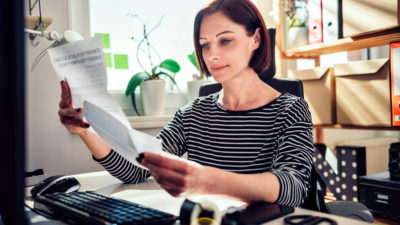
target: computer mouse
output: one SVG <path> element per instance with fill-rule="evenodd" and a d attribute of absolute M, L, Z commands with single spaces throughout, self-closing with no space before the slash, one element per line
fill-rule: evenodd
<path fill-rule="evenodd" d="M 47 194 L 59 192 L 66 193 L 77 191 L 78 191 L 81 185 L 77 179 L 71 176 L 63 175 L 57 175 L 47 178 L 36 185 L 31 189 L 31 193 L 34 198 L 37 196 Z"/>

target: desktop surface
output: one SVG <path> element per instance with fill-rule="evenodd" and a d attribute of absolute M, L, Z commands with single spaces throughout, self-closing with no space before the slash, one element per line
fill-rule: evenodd
<path fill-rule="evenodd" d="M 106 195 L 126 200 L 162 211 L 177 216 L 179 216 L 181 206 L 185 198 L 183 197 L 176 198 L 171 196 L 166 192 L 152 179 L 148 179 L 146 182 L 138 184 L 125 184 L 113 177 L 107 172 L 98 172 L 74 175 L 74 177 L 78 179 L 82 186 L 80 191 L 94 191 Z M 288 215 L 297 215 L 304 214 L 325 217 L 335 220 L 339 224 L 350 224 L 354 225 L 369 224 L 364 222 L 343 217 L 317 212 L 300 208 L 296 208 L 294 213 Z M 237 207 L 245 203 L 219 196 L 208 196 L 198 196 L 198 198 L 205 198 L 215 202 L 220 210 L 225 209 L 232 205 Z M 28 214 L 32 224 L 64 224 L 58 221 L 57 222 L 48 220 L 29 211 Z M 33 207 L 33 200 L 30 194 L 30 188 L 26 188 L 26 193 L 27 197 L 25 202 L 31 207 Z M 284 218 L 281 217 L 264 224 L 273 225 L 284 224 Z"/>

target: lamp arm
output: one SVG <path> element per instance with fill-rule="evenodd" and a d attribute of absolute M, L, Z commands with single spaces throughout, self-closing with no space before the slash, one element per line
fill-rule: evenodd
<path fill-rule="evenodd" d="M 33 30 L 25 28 L 24 27 L 24 31 L 27 33 L 28 33 L 40 36 L 45 38 L 51 41 L 53 40 L 58 41 L 60 41 L 62 37 L 61 37 L 57 31 L 49 31 L 51 32 L 46 31 L 42 32 L 42 31 Z"/>
<path fill-rule="evenodd" d="M 73 31 L 69 30 L 66 30 L 61 36 L 58 32 L 54 31 L 46 32 L 48 31 L 40 31 L 28 29 L 24 29 L 25 32 L 30 34 L 39 36 L 44 37 L 49 40 L 54 42 L 49 46 L 42 51 L 36 58 L 33 63 L 31 68 L 31 72 L 33 72 L 36 66 L 39 62 L 46 54 L 48 49 L 54 47 L 67 43 L 83 40 L 83 37 L 79 34 Z M 32 44 L 37 47 L 37 44 Z"/>

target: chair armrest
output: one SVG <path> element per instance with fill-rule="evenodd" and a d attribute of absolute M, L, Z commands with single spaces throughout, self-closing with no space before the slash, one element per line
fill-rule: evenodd
<path fill-rule="evenodd" d="M 374 220 L 372 215 L 368 208 L 363 204 L 358 202 L 348 201 L 335 201 L 333 202 L 328 202 L 326 205 L 327 209 L 330 214 L 342 216 L 373 223 Z"/>

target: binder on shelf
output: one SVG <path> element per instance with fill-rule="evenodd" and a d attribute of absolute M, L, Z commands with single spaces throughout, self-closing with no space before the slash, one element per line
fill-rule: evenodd
<path fill-rule="evenodd" d="M 400 64 L 394 62 L 399 62 L 400 60 L 400 41 L 398 42 L 392 42 L 390 45 L 390 61 L 391 83 L 391 98 L 392 118 L 392 126 L 400 126 Z"/>
<path fill-rule="evenodd" d="M 308 24 L 309 44 L 321 43 L 323 41 L 322 26 L 322 0 L 308 0 Z"/>
<path fill-rule="evenodd" d="M 343 37 L 342 26 L 342 0 L 322 0 L 322 23 L 323 41 L 324 43 L 332 41 L 339 39 Z"/>

